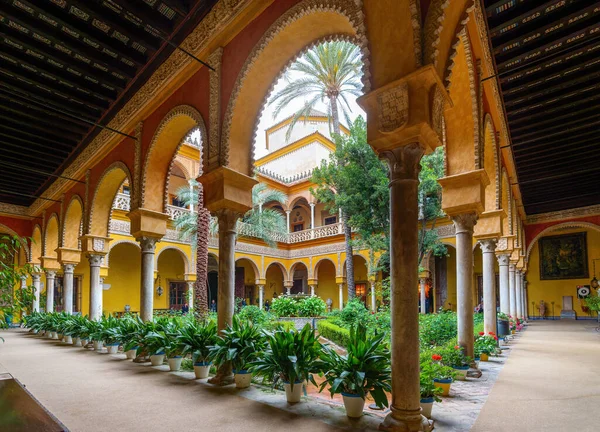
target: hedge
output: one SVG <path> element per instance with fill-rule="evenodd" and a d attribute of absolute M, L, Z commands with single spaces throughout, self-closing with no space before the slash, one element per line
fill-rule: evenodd
<path fill-rule="evenodd" d="M 336 325 L 326 320 L 319 320 L 317 323 L 317 328 L 320 335 L 321 336 L 339 345 L 344 347 L 348 345 L 350 337 L 350 332 L 346 329 Z"/>

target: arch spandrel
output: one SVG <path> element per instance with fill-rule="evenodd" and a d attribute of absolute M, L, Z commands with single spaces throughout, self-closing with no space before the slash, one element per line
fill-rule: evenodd
<path fill-rule="evenodd" d="M 494 126 L 489 113 L 484 120 L 484 131 L 482 147 L 483 149 L 481 156 L 483 162 L 482 166 L 485 170 L 488 176 L 490 182 L 485 189 L 485 211 L 491 211 L 500 209 L 500 194 L 498 158 L 498 146 Z"/>
<path fill-rule="evenodd" d="M 62 247 L 70 249 L 79 249 L 79 238 L 81 234 L 83 217 L 83 201 L 78 195 L 74 195 L 67 207 L 63 224 L 62 233 Z"/>
<path fill-rule="evenodd" d="M 45 257 L 53 258 L 57 258 L 57 254 L 56 250 L 59 246 L 59 235 L 60 225 L 58 215 L 55 213 L 50 216 L 47 223 L 45 231 L 44 240 L 43 252 Z"/>
<path fill-rule="evenodd" d="M 128 168 L 123 162 L 115 162 L 106 169 L 100 178 L 94 190 L 90 208 L 89 219 L 86 232 L 93 236 L 108 237 L 109 224 L 114 200 L 119 189 L 125 180 L 128 180 L 130 185 L 132 185 L 132 178 Z"/>

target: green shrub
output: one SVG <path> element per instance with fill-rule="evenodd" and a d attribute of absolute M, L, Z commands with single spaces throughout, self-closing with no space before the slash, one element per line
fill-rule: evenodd
<path fill-rule="evenodd" d="M 293 317 L 298 315 L 298 305 L 297 301 L 293 298 L 288 296 L 279 296 L 281 297 L 274 298 L 271 305 L 271 311 L 280 317 Z"/>
<path fill-rule="evenodd" d="M 263 324 L 263 328 L 268 331 L 282 330 L 286 331 L 295 330 L 295 322 L 291 321 L 280 321 L 276 319 L 275 320 L 271 320 L 266 322 Z"/>
<path fill-rule="evenodd" d="M 326 303 L 320 298 L 316 296 L 312 296 L 302 299 L 298 303 L 298 312 L 299 316 L 304 317 L 316 317 L 323 316 L 326 310 Z"/>
<path fill-rule="evenodd" d="M 339 345 L 344 347 L 348 345 L 350 340 L 350 331 L 346 329 L 332 323 L 327 320 L 319 320 L 317 323 L 317 327 L 319 335 Z"/>
<path fill-rule="evenodd" d="M 421 348 L 444 345 L 449 341 L 457 337 L 457 318 L 456 313 L 449 311 L 445 311 L 437 314 L 427 314 L 419 316 L 420 324 L 420 329 L 419 333 Z"/>
<path fill-rule="evenodd" d="M 344 308 L 341 312 L 339 317 L 344 324 L 344 326 L 349 328 L 356 325 L 360 323 L 364 323 L 368 318 L 369 312 L 364 305 L 360 299 L 354 298 L 348 302 Z"/>
<path fill-rule="evenodd" d="M 250 321 L 256 325 L 262 326 L 268 319 L 268 315 L 266 311 L 262 310 L 257 306 L 249 305 L 242 308 L 238 314 L 238 316 L 242 319 Z"/>

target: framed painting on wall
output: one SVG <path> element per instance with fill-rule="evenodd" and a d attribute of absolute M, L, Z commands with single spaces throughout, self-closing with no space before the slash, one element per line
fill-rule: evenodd
<path fill-rule="evenodd" d="M 539 242 L 540 270 L 540 280 L 575 279 L 589 278 L 587 250 L 586 232 L 542 237 Z"/>

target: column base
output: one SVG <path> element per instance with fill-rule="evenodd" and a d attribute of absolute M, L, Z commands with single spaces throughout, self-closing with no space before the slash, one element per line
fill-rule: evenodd
<path fill-rule="evenodd" d="M 225 386 L 234 383 L 234 376 L 230 365 L 225 365 L 218 369 L 217 373 L 214 377 L 209 379 L 207 382 L 214 385 L 219 386 Z"/>
<path fill-rule="evenodd" d="M 384 420 L 379 426 L 379 430 L 393 432 L 428 432 L 433 430 L 433 421 L 429 420 L 420 413 L 421 410 L 415 411 L 411 411 L 399 410 L 392 407 L 390 414 L 387 415 Z"/>

